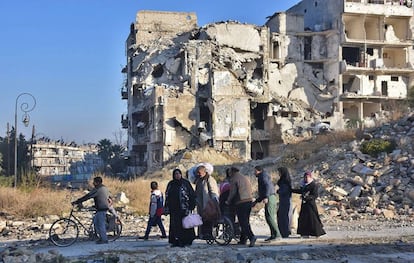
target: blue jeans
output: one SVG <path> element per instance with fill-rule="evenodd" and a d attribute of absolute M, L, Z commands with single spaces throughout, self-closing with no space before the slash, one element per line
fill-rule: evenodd
<path fill-rule="evenodd" d="M 151 230 L 152 226 L 154 226 L 158 225 L 162 234 L 162 236 L 166 236 L 166 232 L 162 221 L 161 216 L 159 216 L 155 215 L 155 216 L 149 218 L 149 219 L 146 230 L 145 235 L 145 236 L 147 239 Z"/>
<path fill-rule="evenodd" d="M 94 226 L 101 241 L 106 241 L 108 240 L 106 230 L 106 223 L 105 225 L 106 219 L 106 215 L 107 211 L 97 211 L 95 215 L 93 220 Z"/>

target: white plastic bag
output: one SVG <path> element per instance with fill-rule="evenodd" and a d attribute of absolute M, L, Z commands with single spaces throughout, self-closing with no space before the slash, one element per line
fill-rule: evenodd
<path fill-rule="evenodd" d="M 182 225 L 184 229 L 188 229 L 193 228 L 199 226 L 203 224 L 201 216 L 195 213 L 192 213 L 186 216 L 182 219 Z"/>

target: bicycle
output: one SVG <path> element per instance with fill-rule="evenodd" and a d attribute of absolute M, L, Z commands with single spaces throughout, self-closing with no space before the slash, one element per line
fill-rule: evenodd
<path fill-rule="evenodd" d="M 96 209 L 85 209 L 78 205 L 73 205 L 68 217 L 64 217 L 57 220 L 53 223 L 49 230 L 49 238 L 51 242 L 55 245 L 60 247 L 64 247 L 69 246 L 75 243 L 79 239 L 80 228 L 84 229 L 84 233 L 88 238 L 89 240 L 93 240 L 98 237 L 92 220 L 89 226 L 82 223 L 80 219 L 74 214 L 77 212 L 96 212 Z M 122 222 L 113 215 L 107 212 L 106 229 L 107 229 L 108 241 L 114 241 L 119 238 L 122 232 Z"/>

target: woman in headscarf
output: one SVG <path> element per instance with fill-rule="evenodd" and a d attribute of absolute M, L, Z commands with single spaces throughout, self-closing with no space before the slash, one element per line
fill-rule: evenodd
<path fill-rule="evenodd" d="M 207 218 L 204 210 L 207 206 L 210 199 L 216 200 L 218 205 L 219 195 L 219 191 L 217 183 L 213 176 L 210 175 L 205 165 L 201 165 L 196 169 L 197 177 L 195 182 L 196 186 L 195 189 L 197 204 L 197 209 L 198 213 L 202 216 L 203 220 L 203 224 L 200 228 L 199 237 L 206 240 L 214 240 L 212 233 L 213 224 L 216 223 L 214 219 Z"/>
<path fill-rule="evenodd" d="M 300 189 L 292 189 L 293 193 L 301 194 L 302 201 L 301 206 L 301 210 L 299 214 L 298 222 L 298 226 L 297 233 L 304 237 L 314 236 L 318 237 L 322 235 L 326 234 L 323 228 L 323 225 L 320 219 L 318 211 L 316 204 L 316 199 L 318 196 L 318 184 L 314 180 L 311 172 L 307 171 L 304 175 L 303 180 L 303 184 Z"/>
<path fill-rule="evenodd" d="M 171 247 L 182 247 L 191 245 L 195 237 L 195 232 L 194 228 L 184 229 L 182 225 L 182 219 L 189 214 L 195 208 L 196 202 L 195 192 L 189 181 L 183 178 L 182 173 L 180 169 L 174 169 L 172 174 L 173 178 L 168 184 L 166 190 L 165 213 L 170 215 L 169 240 Z"/>
<path fill-rule="evenodd" d="M 279 199 L 279 207 L 277 213 L 277 219 L 280 232 L 283 238 L 287 238 L 291 234 L 290 230 L 289 221 L 289 215 L 291 199 L 292 191 L 291 180 L 289 172 L 286 167 L 279 167 L 278 169 L 279 175 L 279 179 L 277 183 L 279 187 L 278 191 Z"/>

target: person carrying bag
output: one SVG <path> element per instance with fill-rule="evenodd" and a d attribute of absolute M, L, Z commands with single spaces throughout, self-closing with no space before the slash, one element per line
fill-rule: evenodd
<path fill-rule="evenodd" d="M 214 222 L 220 219 L 221 215 L 221 211 L 220 210 L 218 201 L 214 196 L 213 192 L 211 190 L 211 186 L 209 181 L 207 181 L 208 190 L 209 196 L 209 200 L 208 200 L 206 205 L 203 210 L 202 214 L 202 218 L 206 221 L 209 221 Z"/>
<path fill-rule="evenodd" d="M 218 202 L 218 195 L 219 197 L 218 186 L 216 180 L 210 175 L 209 175 L 205 166 L 202 165 L 197 168 L 197 177 L 195 190 L 196 194 L 197 204 L 197 211 L 201 216 L 203 220 L 203 224 L 200 228 L 199 234 L 199 238 L 206 240 L 210 240 L 213 239 L 212 232 L 212 228 L 214 223 L 220 216 L 220 212 Z"/>

